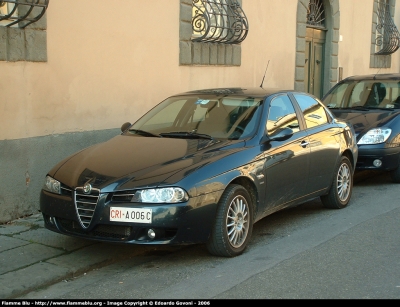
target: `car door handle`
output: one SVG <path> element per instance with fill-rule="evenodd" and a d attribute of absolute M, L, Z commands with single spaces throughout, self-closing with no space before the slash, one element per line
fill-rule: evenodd
<path fill-rule="evenodd" d="M 304 148 L 306 148 L 309 144 L 310 143 L 306 141 L 302 141 L 300 146 Z"/>

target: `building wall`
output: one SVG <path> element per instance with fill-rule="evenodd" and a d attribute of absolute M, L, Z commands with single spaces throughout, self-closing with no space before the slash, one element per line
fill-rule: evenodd
<path fill-rule="evenodd" d="M 263 86 L 294 89 L 298 25 L 297 20 L 298 0 L 267 1 L 263 0 L 242 0 L 242 6 L 249 21 L 249 34 L 241 46 L 241 65 L 229 67 L 213 66 L 179 66 L 179 18 L 180 0 L 129 0 L 51 0 L 46 14 L 47 26 L 47 62 L 0 61 L 0 128 L 0 223 L 37 212 L 39 208 L 39 194 L 46 172 L 61 159 L 83 148 L 108 139 L 120 132 L 119 128 L 126 121 L 133 122 L 161 100 L 174 93 L 203 88 L 216 87 L 259 86 L 268 65 Z M 338 65 L 343 68 L 344 76 L 376 72 L 369 68 L 372 12 L 374 0 L 339 0 L 338 4 L 340 17 L 339 33 L 343 39 L 339 42 Z M 399 56 L 397 51 L 392 57 L 392 67 L 379 72 L 400 72 Z M 397 6 L 394 22 L 400 26 L 400 12 Z"/>

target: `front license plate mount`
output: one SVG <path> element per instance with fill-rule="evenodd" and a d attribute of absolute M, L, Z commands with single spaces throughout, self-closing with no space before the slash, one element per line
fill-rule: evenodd
<path fill-rule="evenodd" d="M 110 207 L 110 221 L 114 221 L 130 223 L 145 223 L 149 224 L 152 223 L 152 209 L 137 208 L 115 207 Z"/>

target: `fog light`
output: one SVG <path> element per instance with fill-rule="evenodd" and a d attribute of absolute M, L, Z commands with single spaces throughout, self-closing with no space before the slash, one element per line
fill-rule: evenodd
<path fill-rule="evenodd" d="M 147 233 L 147 234 L 150 239 L 154 239 L 156 235 L 154 230 L 153 229 L 149 229 Z"/>
<path fill-rule="evenodd" d="M 373 161 L 373 165 L 376 167 L 381 167 L 382 165 L 382 161 L 378 159 L 377 159 Z"/>

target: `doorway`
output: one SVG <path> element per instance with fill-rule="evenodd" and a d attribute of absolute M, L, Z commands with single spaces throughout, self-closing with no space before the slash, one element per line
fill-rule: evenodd
<path fill-rule="evenodd" d="M 304 85 L 307 92 L 312 94 L 319 98 L 323 97 L 323 86 L 324 82 L 323 78 L 324 74 L 324 57 L 325 43 L 326 31 L 324 30 L 308 27 L 306 29 L 305 63 L 305 68 Z"/>

